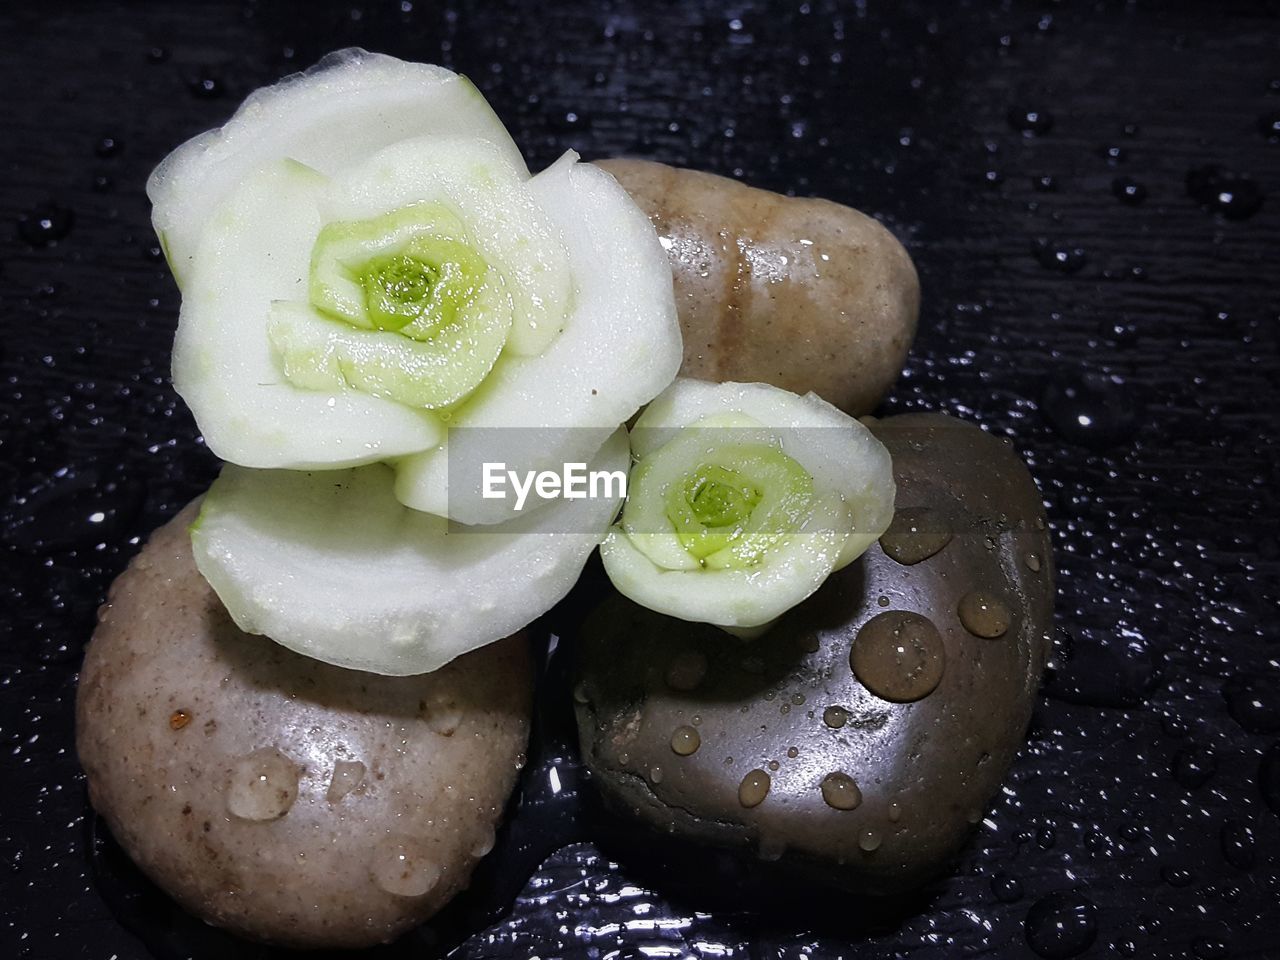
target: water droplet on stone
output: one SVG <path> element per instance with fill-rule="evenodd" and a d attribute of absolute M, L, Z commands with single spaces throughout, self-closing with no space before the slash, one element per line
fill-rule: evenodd
<path fill-rule="evenodd" d="M 1160 871 L 1162 879 L 1171 886 L 1179 888 L 1190 886 L 1194 879 L 1192 874 L 1188 869 L 1165 865 Z"/>
<path fill-rule="evenodd" d="M 1129 177 L 1121 177 L 1112 181 L 1112 191 L 1114 196 L 1127 205 L 1137 206 L 1144 202 L 1148 195 L 1148 190 L 1144 185 Z"/>
<path fill-rule="evenodd" d="M 838 706 L 829 706 L 824 710 L 823 717 L 823 722 L 828 726 L 832 728 L 838 729 L 844 726 L 848 719 L 848 711 L 842 707 Z"/>
<path fill-rule="evenodd" d="M 771 779 L 768 773 L 761 769 L 755 769 L 745 775 L 739 785 L 738 796 L 740 803 L 743 807 L 750 808 L 757 806 L 765 799 L 769 792 L 771 785 Z"/>
<path fill-rule="evenodd" d="M 1223 694 L 1230 714 L 1241 727 L 1252 733 L 1270 733 L 1280 730 L 1280 677 L 1255 675 L 1234 677 L 1223 687 Z"/>
<path fill-rule="evenodd" d="M 935 511 L 924 508 L 907 507 L 896 510 L 890 525 L 880 539 L 880 545 L 885 554 L 897 562 L 906 565 L 916 564 L 938 553 L 949 543 L 954 535 L 950 523 Z"/>
<path fill-rule="evenodd" d="M 1032 178 L 1032 185 L 1035 190 L 1043 193 L 1056 192 L 1058 188 L 1057 179 L 1050 175 L 1040 175 Z"/>
<path fill-rule="evenodd" d="M 334 765 L 330 783 L 326 793 L 326 799 L 331 803 L 339 802 L 350 794 L 363 786 L 367 772 L 365 764 L 359 761 L 337 760 Z"/>
<path fill-rule="evenodd" d="M 786 843 L 784 839 L 774 836 L 767 836 L 760 839 L 757 850 L 757 855 L 760 860 L 767 862 L 775 862 L 781 859 L 786 849 Z"/>
<path fill-rule="evenodd" d="M 1027 553 L 1024 557 L 1024 563 L 1027 568 L 1034 573 L 1038 573 L 1041 569 L 1041 561 L 1039 556 L 1035 553 Z"/>
<path fill-rule="evenodd" d="M 68 235 L 74 223 L 73 210 L 56 204 L 48 203 L 36 207 L 19 217 L 18 222 L 19 235 L 24 241 L 33 246 L 40 247 L 55 243 Z"/>
<path fill-rule="evenodd" d="M 860 831 L 858 841 L 859 848 L 866 853 L 872 853 L 880 847 L 882 840 L 881 834 L 876 830 L 872 828 L 868 828 Z"/>
<path fill-rule="evenodd" d="M 1066 375 L 1048 382 L 1041 399 L 1041 412 L 1057 433 L 1069 442 L 1094 449 L 1104 449 L 1128 440 L 1136 429 L 1139 411 L 1138 406 L 1124 383 L 1096 374 Z"/>
<path fill-rule="evenodd" d="M 462 723 L 463 715 L 461 708 L 452 697 L 443 692 L 437 691 L 425 702 L 425 714 L 424 718 L 429 729 L 442 736 L 452 737 Z"/>
<path fill-rule="evenodd" d="M 672 735 L 671 746 L 672 751 L 680 756 L 689 756 L 698 750 L 701 740 L 698 731 L 692 726 L 685 725 L 677 728 Z"/>
<path fill-rule="evenodd" d="M 862 798 L 861 792 L 855 781 L 849 776 L 842 772 L 832 772 L 825 776 L 821 783 L 821 794 L 827 805 L 835 809 L 846 811 L 855 809 L 860 805 Z"/>
<path fill-rule="evenodd" d="M 425 895 L 435 888 L 441 876 L 441 870 L 429 853 L 426 842 L 417 838 L 393 835 L 382 840 L 375 846 L 370 865 L 371 876 L 379 888 L 394 895 L 406 897 L 417 897 Z"/>
<path fill-rule="evenodd" d="M 699 651 L 683 651 L 674 658 L 668 666 L 665 677 L 667 685 L 673 690 L 682 691 L 692 691 L 700 685 L 706 676 L 708 665 L 706 656 Z"/>
<path fill-rule="evenodd" d="M 877 615 L 859 629 L 850 652 L 850 664 L 858 680 L 874 695 L 893 702 L 912 702 L 923 698 L 935 689 L 942 678 L 946 665 L 945 648 L 938 630 L 929 619 L 917 613 L 905 611 L 892 611 Z"/>
<path fill-rule="evenodd" d="M 495 830 L 490 826 L 485 826 L 480 837 L 473 845 L 470 851 L 471 856 L 478 859 L 487 855 L 492 851 L 495 844 Z"/>
<path fill-rule="evenodd" d="M 958 614 L 962 625 L 973 635 L 989 639 L 999 638 L 1007 632 L 1013 618 L 1003 599 L 991 591 L 979 589 L 966 593 L 958 603 Z"/>
<path fill-rule="evenodd" d="M 185 710 L 176 710 L 169 716 L 169 726 L 171 730 L 178 731 L 188 726 L 191 720 L 191 716 L 189 712 Z"/>
<path fill-rule="evenodd" d="M 1040 136 L 1048 133 L 1052 128 L 1054 120 L 1053 115 L 1047 111 L 1021 106 L 1015 106 L 1008 110 L 1006 117 L 1011 128 L 1019 132 L 1025 137 Z"/>
<path fill-rule="evenodd" d="M 95 145 L 94 152 L 98 157 L 107 158 L 115 156 L 122 150 L 122 143 L 117 138 L 110 136 L 104 136 L 98 140 Z"/>
<path fill-rule="evenodd" d="M 300 773 L 298 767 L 276 748 L 262 748 L 238 759 L 233 764 L 227 791 L 227 805 L 231 814 L 242 819 L 257 821 L 273 820 L 285 815 L 296 800 Z"/>
<path fill-rule="evenodd" d="M 662 783 L 664 776 L 664 772 L 660 766 L 653 766 L 649 772 L 649 780 L 655 785 Z"/>
<path fill-rule="evenodd" d="M 1029 945 L 1039 956 L 1052 960 L 1073 957 L 1085 951 L 1093 944 L 1097 934 L 1096 909 L 1092 902 L 1074 891 L 1064 891 L 1051 894 L 1038 900 L 1029 910 L 1024 921 L 1024 931 Z"/>
<path fill-rule="evenodd" d="M 897 801 L 889 803 L 887 814 L 889 821 L 893 823 L 896 823 L 900 821 L 902 813 L 901 805 Z"/>

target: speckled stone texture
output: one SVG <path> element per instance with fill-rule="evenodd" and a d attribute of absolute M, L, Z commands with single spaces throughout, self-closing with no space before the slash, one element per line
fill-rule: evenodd
<path fill-rule="evenodd" d="M 705 170 L 769 189 L 822 196 L 875 215 L 907 245 L 921 276 L 920 335 L 883 413 L 941 409 L 1013 440 L 1044 494 L 1058 561 L 1058 646 L 1024 746 L 954 871 L 898 909 L 859 910 L 847 898 L 812 916 L 700 905 L 670 895 L 660 866 L 604 852 L 605 835 L 576 810 L 587 792 L 561 715 L 536 728 L 519 813 L 472 885 L 495 902 L 517 895 L 510 915 L 464 911 L 455 922 L 461 957 L 933 958 L 1054 956 L 1267 957 L 1280 941 L 1280 736 L 1278 456 L 1280 159 L 1280 21 L 1274 0 L 1198 3 L 906 2 L 459 3 L 211 0 L 205 3 L 3 4 L 0 79 L 0 511 L 0 863 L 0 956 L 256 959 L 271 955 L 190 925 L 129 866 L 91 818 L 73 743 L 74 680 L 98 602 L 145 536 L 206 487 L 216 468 L 165 378 L 179 299 L 149 228 L 144 177 L 178 141 L 222 122 L 248 91 L 350 43 L 451 66 L 472 75 L 538 169 L 572 146 L 589 159 L 627 154 Z M 597 571 L 577 599 L 537 627 L 568 636 L 601 587 Z M 426 929 L 386 955 L 419 958 L 436 942 Z"/>
<path fill-rule="evenodd" d="M 920 294 L 915 268 L 901 244 L 876 220 L 852 209 L 819 199 L 790 197 L 745 186 L 729 178 L 635 159 L 601 160 L 649 216 L 671 261 L 684 340 L 683 376 L 712 381 L 765 382 L 802 394 L 812 391 L 854 416 L 871 413 L 897 379 L 916 331 Z"/>
<path fill-rule="evenodd" d="M 520 634 L 456 659 L 438 671 L 417 677 L 385 677 L 332 667 L 238 630 L 194 564 L 187 530 L 197 513 L 193 504 L 156 532 L 110 590 L 81 671 L 77 707 L 77 753 L 87 774 L 90 798 L 124 848 L 145 872 L 193 912 L 215 924 L 259 939 L 299 947 L 365 947 L 389 940 L 435 913 L 468 883 L 476 861 L 492 848 L 495 830 L 526 754 L 532 681 L 527 638 Z"/>
<path fill-rule="evenodd" d="M 940 872 L 984 814 L 1022 740 L 1052 641 L 1053 582 L 1045 520 L 1035 485 L 1013 452 L 974 426 L 930 413 L 877 420 L 872 427 L 893 456 L 898 506 L 916 511 L 921 529 L 952 534 L 939 551 L 910 565 L 893 560 L 876 544 L 751 644 L 706 625 L 679 625 L 617 596 L 601 605 L 584 624 L 578 682 L 574 689 L 583 756 L 611 807 L 673 843 L 706 843 L 738 852 L 744 877 L 788 871 L 801 879 L 865 894 L 896 893 L 919 886 Z M 981 594 L 1001 622 L 975 621 L 968 608 Z M 884 642 L 905 654 L 881 656 L 869 651 Z M 679 733 L 697 737 L 697 749 L 682 748 Z M 766 883 L 785 886 L 791 881 L 774 875 Z"/>

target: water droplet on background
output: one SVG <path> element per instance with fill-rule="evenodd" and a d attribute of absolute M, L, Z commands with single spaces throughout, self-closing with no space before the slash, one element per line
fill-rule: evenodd
<path fill-rule="evenodd" d="M 1271 143 L 1280 143 L 1280 111 L 1274 111 L 1259 116 L 1258 121 L 1258 127 L 1260 131 Z"/>
<path fill-rule="evenodd" d="M 1148 198 L 1148 190 L 1144 185 L 1129 177 L 1121 177 L 1112 181 L 1112 192 L 1115 197 L 1127 205 L 1136 206 L 1141 204 Z"/>
<path fill-rule="evenodd" d="M 1232 866 L 1243 871 L 1251 870 L 1257 863 L 1256 844 L 1252 828 L 1247 824 L 1237 820 L 1228 820 L 1223 826 L 1220 833 L 1220 845 L 1224 859 Z"/>
<path fill-rule="evenodd" d="M 2 535 L 8 543 L 28 553 L 67 550 L 78 546 L 118 540 L 130 532 L 142 509 L 146 495 L 146 486 L 118 476 L 104 475 L 92 467 L 73 472 L 62 472 L 24 498 L 24 502 L 11 507 L 4 517 Z"/>
<path fill-rule="evenodd" d="M 1054 650 L 1048 666 L 1045 685 L 1045 694 L 1058 700 L 1092 706 L 1124 708 L 1144 702 L 1157 681 L 1156 661 L 1146 649 L 1127 642 L 1116 632 L 1083 627 L 1074 633 L 1059 625 L 1054 633 Z"/>
<path fill-rule="evenodd" d="M 1004 903 L 1012 903 L 1021 899 L 1023 895 L 1023 889 L 1021 881 L 1009 874 L 999 873 L 992 877 L 991 882 L 992 892 L 998 900 Z"/>
<path fill-rule="evenodd" d="M 1104 449 L 1129 440 L 1137 428 L 1139 409 L 1126 385 L 1110 377 L 1090 373 L 1066 375 L 1050 381 L 1045 388 L 1040 403 L 1041 412 L 1057 433 L 1069 442 L 1094 449 Z"/>
<path fill-rule="evenodd" d="M 1260 791 L 1266 804 L 1273 813 L 1280 817 L 1280 742 L 1276 742 L 1267 750 L 1259 764 L 1257 780 Z"/>
<path fill-rule="evenodd" d="M 1191 948 L 1193 955 L 1200 960 L 1225 960 L 1229 952 L 1228 948 L 1225 942 L 1209 937 L 1197 937 L 1192 940 Z"/>
<path fill-rule="evenodd" d="M 31 246 L 40 247 L 55 243 L 65 238 L 70 232 L 74 223 L 74 214 L 71 209 L 54 203 L 47 203 L 36 207 L 18 217 L 18 231 L 21 238 Z"/>
<path fill-rule="evenodd" d="M 1046 134 L 1053 128 L 1054 118 L 1050 112 L 1025 106 L 1016 106 L 1009 109 L 1006 116 L 1007 122 L 1012 129 L 1019 132 L 1025 137 L 1042 136 Z"/>
<path fill-rule="evenodd" d="M 1099 323 L 1099 331 L 1102 336 L 1114 341 L 1117 346 L 1130 346 L 1138 340 L 1138 328 L 1136 323 L 1125 317 L 1119 318 L 1107 318 Z"/>
<path fill-rule="evenodd" d="M 1093 903 L 1077 892 L 1064 890 L 1041 898 L 1029 910 L 1024 921 L 1024 929 L 1027 942 L 1036 953 L 1047 960 L 1061 960 L 1081 954 L 1092 945 L 1097 935 L 1096 909 Z"/>
<path fill-rule="evenodd" d="M 1105 144 L 1098 148 L 1098 153 L 1101 158 L 1107 161 L 1108 165 L 1115 166 L 1121 163 L 1127 159 L 1127 152 L 1124 147 L 1116 144 Z"/>
<path fill-rule="evenodd" d="M 1280 678 L 1268 675 L 1252 675 L 1233 678 L 1223 688 L 1223 695 L 1232 718 L 1244 729 L 1252 733 L 1273 733 L 1280 729 Z"/>
<path fill-rule="evenodd" d="M 207 73 L 203 73 L 189 79 L 187 85 L 190 92 L 194 98 L 208 100 L 221 98 L 225 93 L 225 86 L 219 78 Z"/>
<path fill-rule="evenodd" d="M 1160 873 L 1162 879 L 1171 886 L 1178 888 L 1187 887 L 1194 881 L 1194 876 L 1188 869 L 1166 865 L 1161 868 Z"/>
<path fill-rule="evenodd" d="M 1171 772 L 1176 782 L 1189 789 L 1197 789 L 1212 779 L 1217 767 L 1216 756 L 1206 748 L 1195 745 L 1190 745 L 1177 752 L 1171 763 Z"/>
<path fill-rule="evenodd" d="M 1193 169 L 1186 175 L 1185 184 L 1187 195 L 1213 212 L 1221 214 L 1228 219 L 1241 220 L 1252 217 L 1263 205 L 1263 195 L 1259 186 L 1250 178 L 1238 175 L 1217 165 L 1208 165 Z"/>
<path fill-rule="evenodd" d="M 1077 273 L 1088 263 L 1088 257 L 1086 251 L 1078 245 L 1042 238 L 1035 239 L 1031 248 L 1031 253 L 1040 265 L 1046 269 L 1069 275 Z"/>

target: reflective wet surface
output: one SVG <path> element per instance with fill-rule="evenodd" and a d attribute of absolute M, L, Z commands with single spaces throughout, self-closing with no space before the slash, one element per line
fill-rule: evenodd
<path fill-rule="evenodd" d="M 704 857 L 701 896 L 677 889 L 667 864 L 636 852 L 595 807 L 574 754 L 571 688 L 553 657 L 521 794 L 470 892 L 432 926 L 373 956 L 415 957 L 457 947 L 459 957 L 698 957 L 1235 956 L 1276 942 L 1280 831 L 1277 462 L 1280 303 L 1275 282 L 1280 154 L 1273 120 L 1280 106 L 1276 6 L 1263 2 L 1166 12 L 1136 4 L 760 4 L 602 5 L 367 3 L 14 5 L 0 12 L 0 35 L 20 40 L 0 64 L 7 96 L 0 110 L 0 307 L 0 731 L 5 791 L 0 795 L 1 953 L 29 957 L 272 957 L 186 918 L 127 862 L 91 818 L 71 744 L 75 671 L 107 587 L 146 534 L 207 485 L 216 467 L 166 380 L 178 298 L 150 230 L 143 186 L 148 170 L 177 142 L 223 120 L 246 92 L 351 42 L 464 70 L 492 100 L 537 169 L 572 145 L 589 158 L 624 153 L 704 168 L 774 189 L 823 195 L 877 214 L 911 249 L 924 289 L 920 339 L 885 411 L 946 410 L 1012 439 L 1041 486 L 1054 536 L 1060 588 L 1056 650 L 1029 736 L 994 804 L 976 815 L 974 840 L 946 879 L 916 895 L 873 904 L 779 896 L 772 909 L 735 903 L 736 873 Z M 428 862 L 388 848 L 385 882 L 419 888 L 433 880 Z M 543 625 L 540 644 L 571 634 L 599 579 Z M 833 729 L 851 720 L 839 704 L 810 704 Z M 672 688 L 701 682 L 697 662 L 673 667 Z"/>

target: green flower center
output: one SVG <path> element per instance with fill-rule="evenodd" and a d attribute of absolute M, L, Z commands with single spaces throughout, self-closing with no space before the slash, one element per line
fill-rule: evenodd
<path fill-rule="evenodd" d="M 279 303 L 274 306 L 267 330 L 286 379 L 298 387 L 322 390 L 352 388 L 416 407 L 439 410 L 459 402 L 478 387 L 491 370 L 506 343 L 512 323 L 511 300 L 500 272 L 492 269 L 472 243 L 457 216 L 439 204 L 417 204 L 371 220 L 334 222 L 321 229 L 312 251 L 307 304 Z"/>
<path fill-rule="evenodd" d="M 771 445 L 760 443 L 726 443 L 711 450 L 708 459 L 698 463 L 667 487 L 665 499 L 666 514 L 684 550 L 702 566 L 720 569 L 739 569 L 758 564 L 767 550 L 781 538 L 801 526 L 811 512 L 813 477 L 796 461 Z"/>

